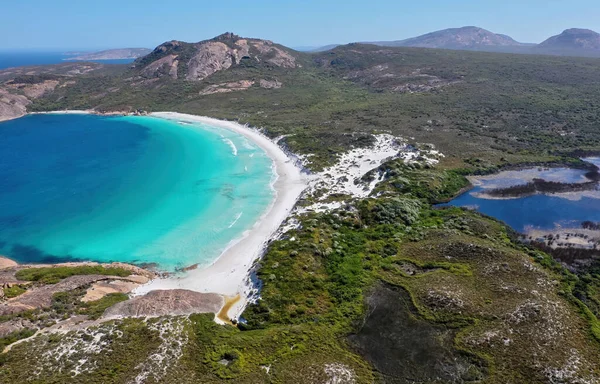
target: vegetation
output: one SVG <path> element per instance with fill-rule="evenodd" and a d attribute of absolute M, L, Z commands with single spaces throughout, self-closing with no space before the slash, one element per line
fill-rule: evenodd
<path fill-rule="evenodd" d="M 262 285 L 261 298 L 246 309 L 238 328 L 215 325 L 212 314 L 150 320 L 132 319 L 108 323 L 88 332 L 36 337 L 33 341 L 18 345 L 0 361 L 0 382 L 20 382 L 33 377 L 40 382 L 130 382 L 150 368 L 154 356 L 164 357 L 161 366 L 144 376 L 146 382 L 335 382 L 330 374 L 351 374 L 356 383 L 385 382 L 474 382 L 497 383 L 594 382 L 600 374 L 599 345 L 600 271 L 593 265 L 575 275 L 547 254 L 552 251 L 519 244 L 516 234 L 496 220 L 463 209 L 434 207 L 470 187 L 466 175 L 491 173 L 503 168 L 535 164 L 566 164 L 583 168 L 575 153 L 600 151 L 600 93 L 597 80 L 598 60 L 350 45 L 311 55 L 298 54 L 303 69 L 287 70 L 242 63 L 198 83 L 162 78 L 146 83 L 135 69 L 91 73 L 33 103 L 33 110 L 74 109 L 176 111 L 233 119 L 262 128 L 271 136 L 287 135 L 281 142 L 297 154 L 312 154 L 310 168 L 315 171 L 333 163 L 342 151 L 372 143 L 372 133 L 387 132 L 403 137 L 415 148 L 431 142 L 446 156 L 438 166 L 409 165 L 391 160 L 366 177 L 385 176 L 371 198 L 351 202 L 334 212 L 303 215 L 300 227 L 271 242 L 256 274 Z M 81 303 L 82 290 L 55 295 L 52 310 L 56 317 L 86 314 L 93 318 L 124 296 L 116 295 L 88 304 Z M 200 96 L 207 85 L 252 78 L 260 79 L 267 75 L 284 83 L 281 89 L 250 88 L 246 91 Z M 49 363 L 39 356 L 82 338 L 102 341 L 102 353 L 80 350 Z M 49 283 L 80 273 L 103 273 L 98 270 L 27 269 L 19 272 L 20 279 Z M 182 44 L 181 55 L 189 55 L 190 46 Z"/>
<path fill-rule="evenodd" d="M 530 195 L 538 193 L 552 193 L 577 192 L 595 189 L 597 185 L 596 181 L 580 183 L 567 183 L 547 181 L 542 179 L 533 179 L 533 181 L 522 185 L 518 185 L 504 188 L 493 189 L 485 192 L 487 195 L 499 197 L 517 197 Z"/>
<path fill-rule="evenodd" d="M 98 266 L 90 266 L 80 266 L 70 267 L 66 266 L 54 267 L 30 268 L 19 270 L 16 274 L 17 279 L 25 281 L 29 281 L 40 282 L 46 284 L 54 284 L 67 277 L 77 275 L 105 275 L 125 277 L 131 275 L 130 271 L 122 268 Z"/>
<path fill-rule="evenodd" d="M 219 72 L 202 82 L 193 82 L 165 77 L 148 83 L 128 80 L 138 71 L 123 68 L 120 75 L 110 72 L 93 72 L 77 79 L 77 84 L 61 88 L 34 103 L 32 110 L 88 109 L 111 110 L 166 110 L 205 115 L 234 120 L 265 128 L 271 136 L 290 135 L 284 140 L 295 153 L 313 153 L 313 168 L 318 169 L 333 162 L 339 153 L 357 144 L 357 134 L 385 131 L 423 143 L 433 143 L 447 156 L 445 163 L 454 167 L 484 167 L 500 166 L 507 162 L 543 161 L 549 157 L 577 150 L 599 151 L 600 137 L 597 128 L 600 106 L 595 75 L 600 68 L 600 62 L 595 59 L 551 57 L 473 52 L 443 51 L 408 48 L 384 48 L 357 44 L 339 47 L 332 51 L 310 54 L 295 53 L 303 68 L 292 70 L 241 65 Z M 212 84 L 265 77 L 278 79 L 284 85 L 279 89 L 262 89 L 256 85 L 244 91 L 204 96 L 199 92 Z M 433 89 L 413 92 L 403 91 L 403 87 L 433 80 L 444 85 Z M 189 46 L 182 45 L 180 53 L 185 56 Z"/>
<path fill-rule="evenodd" d="M 4 350 L 7 346 L 15 342 L 29 337 L 35 334 L 35 331 L 30 329 L 24 329 L 24 330 L 12 332 L 6 336 L 0 338 L 0 352 Z"/>
<path fill-rule="evenodd" d="M 26 288 L 20 285 L 13 285 L 11 286 L 5 286 L 3 289 L 4 293 L 4 297 L 9 298 L 13 298 L 18 296 L 26 292 Z"/>

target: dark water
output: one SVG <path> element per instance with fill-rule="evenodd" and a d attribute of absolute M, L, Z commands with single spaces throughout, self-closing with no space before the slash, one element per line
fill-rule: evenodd
<path fill-rule="evenodd" d="M 480 185 L 451 201 L 449 205 L 474 208 L 487 215 L 492 216 L 504 222 L 516 230 L 523 232 L 530 228 L 547 229 L 552 229 L 559 225 L 563 227 L 579 227 L 582 221 L 590 220 L 591 221 L 600 222 L 600 191 L 590 191 L 550 195 L 539 195 L 510 199 L 490 199 L 478 195 L 488 189 L 528 183 L 533 177 L 542 178 L 546 180 L 572 183 L 586 181 L 583 175 L 586 171 L 562 168 L 544 170 L 527 170 L 502 172 L 495 176 L 479 178 Z M 590 157 L 588 161 L 600 166 L 600 159 Z"/>
<path fill-rule="evenodd" d="M 68 62 L 73 62 L 72 60 L 68 60 L 68 58 L 73 56 L 68 56 L 60 52 L 0 52 L 0 70 L 13 67 L 26 66 L 58 64 Z M 96 62 L 108 64 L 125 64 L 133 62 L 133 59 L 124 59 L 122 60 L 102 60 Z"/>

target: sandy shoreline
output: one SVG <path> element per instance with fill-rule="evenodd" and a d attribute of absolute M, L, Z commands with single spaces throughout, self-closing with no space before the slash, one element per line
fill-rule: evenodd
<path fill-rule="evenodd" d="M 234 239 L 216 260 L 209 266 L 187 271 L 181 275 L 155 279 L 133 291 L 133 295 L 146 295 L 149 291 L 183 289 L 205 293 L 215 293 L 230 298 L 240 295 L 240 299 L 229 309 L 229 316 L 234 319 L 241 315 L 251 293 L 250 272 L 256 260 L 262 256 L 266 246 L 292 211 L 297 201 L 308 184 L 308 178 L 288 155 L 275 143 L 257 131 L 237 123 L 207 117 L 171 112 L 155 112 L 147 116 L 179 122 L 195 124 L 204 124 L 233 131 L 247 138 L 262 149 L 272 159 L 275 180 L 272 184 L 275 194 L 275 198 L 267 210 L 250 230 L 246 231 L 241 238 Z M 65 110 L 61 111 L 42 112 L 30 114 L 98 114 L 92 110 Z M 128 115 L 125 113 L 116 113 L 120 115 Z"/>
<path fill-rule="evenodd" d="M 177 289 L 186 289 L 206 293 L 217 293 L 229 297 L 233 297 L 239 294 L 242 299 L 233 306 L 228 314 L 232 317 L 238 317 L 247 303 L 247 297 L 250 292 L 249 279 L 249 273 L 254 263 L 262 254 L 266 245 L 286 218 L 292 211 L 298 199 L 306 187 L 307 183 L 306 177 L 280 147 L 265 136 L 256 131 L 237 123 L 205 117 L 169 112 L 156 112 L 149 116 L 180 122 L 204 124 L 233 131 L 246 137 L 266 152 L 273 162 L 276 179 L 272 186 L 276 195 L 272 204 L 251 230 L 247 231 L 242 238 L 235 240 L 210 266 L 188 271 L 182 276 L 156 279 L 147 284 L 136 289 L 133 294 L 142 295 L 154 290 Z"/>

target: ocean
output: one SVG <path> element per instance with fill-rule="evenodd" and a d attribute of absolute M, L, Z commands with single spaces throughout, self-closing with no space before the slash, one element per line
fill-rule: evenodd
<path fill-rule="evenodd" d="M 155 266 L 161 270 L 172 271 L 195 264 L 206 265 L 215 260 L 231 241 L 241 237 L 266 211 L 275 197 L 271 185 L 273 177 L 271 160 L 262 150 L 237 133 L 204 125 L 192 125 L 150 117 L 109 117 L 89 115 L 48 114 L 27 116 L 16 120 L 0 123 L 0 151 L 3 155 L 0 164 L 0 253 L 21 262 L 95 261 L 106 262 L 116 261 Z"/>
<path fill-rule="evenodd" d="M 25 66 L 57 64 L 74 61 L 66 60 L 70 57 L 60 52 L 0 52 L 0 70 L 13 67 Z M 133 62 L 133 59 L 124 59 L 122 60 L 102 60 L 96 62 L 108 64 L 127 64 Z"/>

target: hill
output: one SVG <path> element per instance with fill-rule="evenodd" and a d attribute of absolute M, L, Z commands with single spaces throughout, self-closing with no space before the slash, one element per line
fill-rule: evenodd
<path fill-rule="evenodd" d="M 258 66 L 266 68 L 283 68 L 292 69 L 297 67 L 296 58 L 292 50 L 283 47 L 266 40 L 242 38 L 232 33 L 226 33 L 212 39 L 195 43 L 190 43 L 179 41 L 171 41 L 160 45 L 149 54 L 135 61 L 134 66 L 143 78 L 158 78 L 166 76 L 176 79 L 181 77 L 193 81 L 203 80 L 220 71 L 225 70 L 233 66 Z"/>
<path fill-rule="evenodd" d="M 574 28 L 565 30 L 559 35 L 553 36 L 536 46 L 534 51 L 538 53 L 571 56 L 579 56 L 600 57 L 600 34 L 594 31 L 587 29 L 580 29 Z"/>
<path fill-rule="evenodd" d="M 81 54 L 74 57 L 70 57 L 69 60 L 87 61 L 108 60 L 131 59 L 136 59 L 142 56 L 144 56 L 151 52 L 151 50 L 146 48 L 124 48 L 122 49 L 117 49 L 105 50 L 97 52 Z"/>
<path fill-rule="evenodd" d="M 525 165 L 580 164 L 580 153 L 600 153 L 600 115 L 599 60 L 353 44 L 318 53 L 300 53 L 268 41 L 227 34 L 196 43 L 169 41 L 129 66 L 53 66 L 0 72 L 1 90 L 11 95 L 25 97 L 22 106 L 29 111 L 88 109 L 98 112 L 173 111 L 233 120 L 256 127 L 291 152 L 301 155 L 308 170 L 317 173 L 338 162 L 348 151 L 364 149 L 365 161 L 369 160 L 371 145 L 385 132 L 419 157 L 434 148 L 442 153 L 439 164 L 390 160 L 363 177 L 362 181 L 381 181 L 368 199 L 329 195 L 332 202 L 346 201 L 342 207 L 329 212 L 309 212 L 298 216 L 298 226 L 270 243 L 255 273 L 261 284 L 260 300 L 246 309 L 239 327 L 220 327 L 213 322 L 214 315 L 116 320 L 89 332 L 40 335 L 16 345 L 1 359 L 0 382 L 21 382 L 33 377 L 42 382 L 132 382 L 138 376 L 154 382 L 345 382 L 363 383 L 382 382 L 529 383 L 598 381 L 600 292 L 596 259 L 577 276 L 548 255 L 516 241 L 516 235 L 502 223 L 468 210 L 435 206 L 469 187 L 464 175 L 482 174 Z M 22 330 L 36 329 L 76 314 L 83 316 L 90 312 L 78 304 L 87 287 L 54 298 L 48 313 L 8 314 L 0 320 L 5 345 L 31 334 Z M 297 203 L 304 208 L 316 202 L 307 196 Z M 12 296 L 32 288 L 6 290 Z M 89 341 L 106 343 L 91 349 Z"/>
<path fill-rule="evenodd" d="M 531 46 L 530 44 L 520 43 L 508 36 L 494 33 L 479 27 L 470 26 L 447 29 L 433 32 L 409 39 L 396 41 L 385 41 L 373 42 L 372 44 L 384 46 L 405 47 L 416 47 L 446 49 L 463 50 L 488 51 L 498 51 L 502 52 L 523 51 L 525 47 Z"/>

